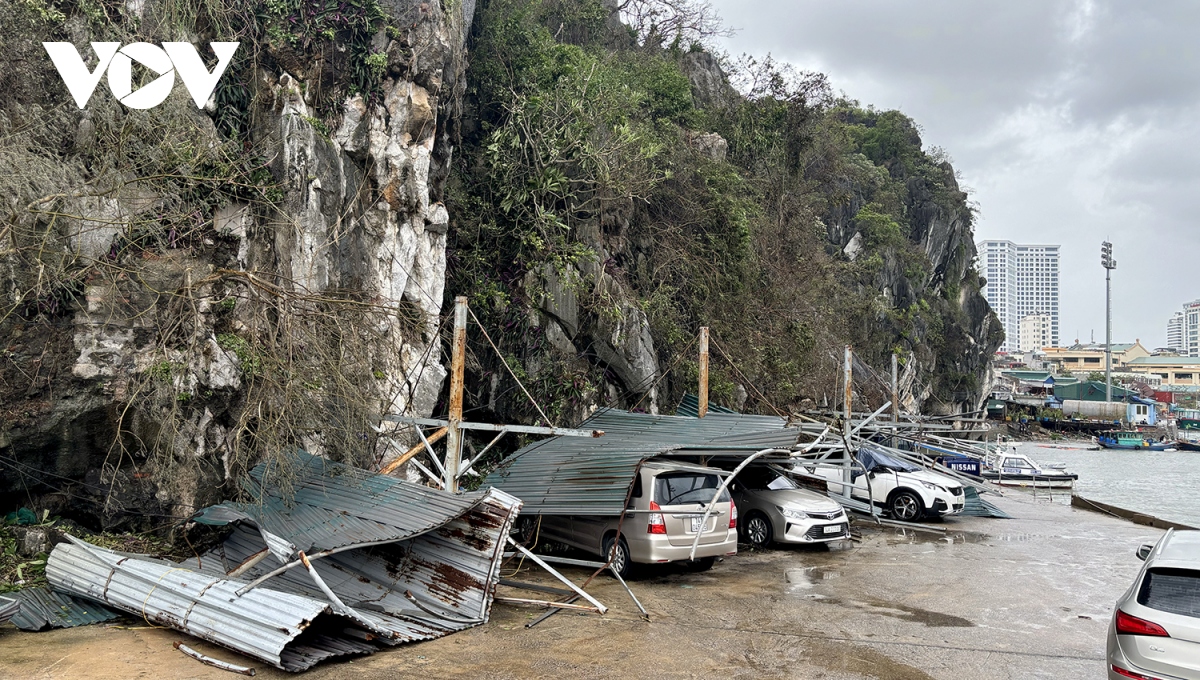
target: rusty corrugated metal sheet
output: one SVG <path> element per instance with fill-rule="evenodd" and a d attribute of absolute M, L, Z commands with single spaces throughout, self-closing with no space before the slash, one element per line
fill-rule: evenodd
<path fill-rule="evenodd" d="M 254 589 L 240 597 L 234 593 L 245 583 L 187 569 L 166 561 L 132 558 L 79 541 L 57 545 L 49 557 L 46 575 L 55 589 L 103 602 L 154 624 L 174 628 L 270 663 L 284 670 L 299 671 L 329 657 L 375 651 L 374 644 L 345 635 L 345 629 L 357 630 L 364 638 L 369 632 L 355 620 L 334 614 L 328 602 L 267 588 Z"/>
<path fill-rule="evenodd" d="M 179 564 L 106 553 L 85 544 L 56 547 L 46 571 L 54 587 L 105 602 L 147 618 L 263 660 L 285 670 L 302 670 L 333 655 L 370 653 L 382 646 L 435 638 L 485 622 L 489 616 L 505 542 L 521 503 L 509 494 L 493 489 L 453 495 L 298 453 L 302 476 L 293 483 L 294 501 L 284 502 L 285 494 L 257 467 L 254 473 L 262 503 L 222 504 L 197 513 L 200 523 L 234 526 L 224 542 L 204 555 Z M 227 575 L 246 564 L 235 579 Z"/>

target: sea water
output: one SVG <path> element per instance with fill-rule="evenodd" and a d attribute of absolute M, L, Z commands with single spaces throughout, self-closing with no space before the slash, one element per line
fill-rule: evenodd
<path fill-rule="evenodd" d="M 1019 450 L 1040 464 L 1060 462 L 1066 464 L 1067 470 L 1079 474 L 1073 493 L 1090 499 L 1200 528 L 1200 452 L 1179 451 L 1071 450 L 1049 447 L 1086 445 L 1081 442 L 1027 442 L 1019 445 Z"/>

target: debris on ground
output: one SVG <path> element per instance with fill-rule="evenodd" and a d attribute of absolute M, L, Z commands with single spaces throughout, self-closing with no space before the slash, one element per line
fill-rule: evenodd
<path fill-rule="evenodd" d="M 247 503 L 226 503 L 204 509 L 192 519 L 199 524 L 233 529 L 224 542 L 204 554 L 179 563 L 110 550 L 73 537 L 54 548 L 47 563 L 48 582 L 59 591 L 98 600 L 157 625 L 173 628 L 262 660 L 284 670 L 300 671 L 330 657 L 371 653 L 384 646 L 436 638 L 487 622 L 497 583 L 503 549 L 521 502 L 494 488 L 454 495 L 297 452 L 294 469 L 300 473 L 285 492 L 268 480 L 266 464 L 251 471 L 255 500 Z"/>
<path fill-rule="evenodd" d="M 19 604 L 19 610 L 11 618 L 11 622 L 19 629 L 33 632 L 59 628 L 67 628 L 98 623 L 115 619 L 119 614 L 104 606 L 92 601 L 79 598 L 60 592 L 56 592 L 44 586 L 38 586 L 24 589 L 6 596 Z"/>

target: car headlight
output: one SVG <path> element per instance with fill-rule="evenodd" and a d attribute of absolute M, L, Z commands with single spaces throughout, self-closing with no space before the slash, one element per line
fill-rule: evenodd
<path fill-rule="evenodd" d="M 928 489 L 936 491 L 941 491 L 945 493 L 948 493 L 947 489 L 942 486 L 928 481 L 920 480 L 922 484 Z"/>
<path fill-rule="evenodd" d="M 787 518 L 799 520 L 803 520 L 808 519 L 808 515 L 800 510 L 778 506 L 776 507 L 782 515 Z"/>

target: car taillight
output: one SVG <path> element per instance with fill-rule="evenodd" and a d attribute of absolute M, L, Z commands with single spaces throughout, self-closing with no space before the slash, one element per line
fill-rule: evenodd
<path fill-rule="evenodd" d="M 738 512 L 735 504 L 731 499 L 730 504 L 731 511 L 730 515 L 729 528 L 732 529 L 737 529 L 737 524 Z"/>
<path fill-rule="evenodd" d="M 667 534 L 664 516 L 661 512 L 654 512 L 662 509 L 656 502 L 651 501 L 650 506 L 651 513 L 649 515 L 649 521 L 647 531 L 650 534 Z"/>
<path fill-rule="evenodd" d="M 1135 680 L 1159 680 L 1158 678 L 1127 670 L 1119 667 L 1113 664 L 1110 664 L 1112 671 L 1124 677 L 1132 678 Z"/>
<path fill-rule="evenodd" d="M 1153 636 L 1160 637 L 1170 637 L 1166 630 L 1160 625 L 1128 614 L 1118 609 L 1116 613 L 1116 630 L 1118 634 Z"/>

